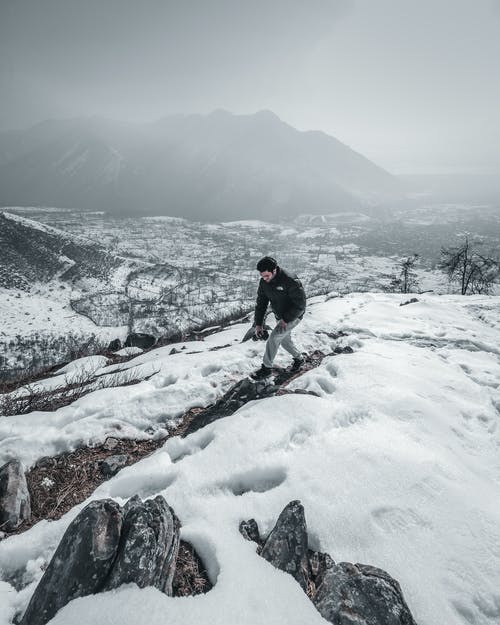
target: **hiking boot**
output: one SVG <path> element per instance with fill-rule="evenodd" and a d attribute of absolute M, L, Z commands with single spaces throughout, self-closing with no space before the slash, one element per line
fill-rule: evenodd
<path fill-rule="evenodd" d="M 255 380 L 259 380 L 268 377 L 272 374 L 272 369 L 269 367 L 264 366 L 266 365 L 262 365 L 260 369 L 253 373 L 250 377 Z"/>
<path fill-rule="evenodd" d="M 291 368 L 292 371 L 296 371 L 300 370 L 305 361 L 303 357 L 297 357 L 293 359 L 293 362 Z"/>

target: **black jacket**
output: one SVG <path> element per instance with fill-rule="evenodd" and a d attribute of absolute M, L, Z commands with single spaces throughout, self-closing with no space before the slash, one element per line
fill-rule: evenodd
<path fill-rule="evenodd" d="M 302 318 L 304 314 L 306 306 L 306 296 L 301 281 L 284 270 L 278 267 L 276 276 L 268 283 L 261 279 L 259 283 L 255 311 L 255 325 L 262 325 L 267 307 L 269 302 L 276 317 L 283 320 L 288 323 L 298 318 Z"/>

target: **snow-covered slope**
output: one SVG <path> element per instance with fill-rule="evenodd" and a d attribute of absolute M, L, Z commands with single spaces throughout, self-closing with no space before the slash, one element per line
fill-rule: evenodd
<path fill-rule="evenodd" d="M 304 351 L 319 349 L 328 352 L 339 343 L 326 334 L 343 330 L 354 353 L 332 356 L 291 383 L 294 389 L 312 391 L 317 395 L 294 394 L 251 402 L 235 413 L 183 439 L 173 438 L 151 456 L 126 469 L 97 489 L 92 498 L 114 497 L 121 504 L 134 494 L 147 497 L 163 494 L 182 522 L 182 537 L 193 544 L 204 559 L 215 586 L 208 594 L 189 598 L 170 598 L 153 589 L 140 590 L 133 585 L 71 602 L 50 622 L 54 625 L 133 624 L 148 622 L 157 625 L 170 623 L 318 625 L 325 622 L 295 581 L 257 556 L 254 545 L 243 540 L 237 529 L 241 519 L 255 518 L 264 532 L 269 531 L 284 505 L 294 498 L 304 503 L 312 546 L 330 553 L 335 560 L 368 563 L 383 568 L 398 580 L 418 625 L 499 625 L 500 613 L 500 297 L 420 295 L 417 302 L 401 307 L 402 296 L 364 293 L 336 299 L 317 298 L 309 302 L 307 315 L 295 334 Z M 169 355 L 171 347 L 155 350 L 126 363 L 101 368 L 97 373 L 113 375 L 121 368 L 134 368 L 134 377 L 150 378 L 137 385 L 97 391 L 54 413 L 38 413 L 0 419 L 0 463 L 15 455 L 30 465 L 39 457 L 104 439 L 107 435 L 148 437 L 162 435 L 189 407 L 207 405 L 260 363 L 263 344 L 238 342 L 246 328 L 235 326 L 202 342 L 176 346 L 181 352 Z M 57 521 L 40 523 L 28 531 L 0 542 L 0 578 L 10 580 L 15 571 L 28 585 L 20 591 L 0 581 L 0 625 L 10 624 L 15 611 L 24 607 L 66 527 L 85 503 Z M 280 353 L 277 364 L 287 364 L 287 355 Z"/>

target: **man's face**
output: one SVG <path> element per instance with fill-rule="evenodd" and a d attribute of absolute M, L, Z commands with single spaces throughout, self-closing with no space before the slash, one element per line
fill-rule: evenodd
<path fill-rule="evenodd" d="M 266 282 L 269 282 L 275 277 L 276 273 L 276 269 L 275 268 L 272 272 L 270 271 L 266 271 L 260 272 L 260 275 L 262 279 Z"/>

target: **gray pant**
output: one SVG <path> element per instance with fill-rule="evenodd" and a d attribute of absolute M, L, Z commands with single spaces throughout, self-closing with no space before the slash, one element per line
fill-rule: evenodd
<path fill-rule="evenodd" d="M 267 341 L 265 352 L 263 359 L 263 365 L 267 367 L 272 367 L 273 362 L 280 345 L 295 358 L 301 357 L 301 353 L 293 342 L 291 336 L 291 331 L 298 325 L 301 320 L 300 319 L 296 319 L 288 323 L 285 330 L 280 329 L 279 324 L 273 329 Z"/>

